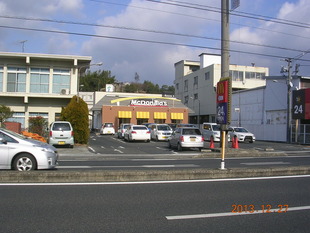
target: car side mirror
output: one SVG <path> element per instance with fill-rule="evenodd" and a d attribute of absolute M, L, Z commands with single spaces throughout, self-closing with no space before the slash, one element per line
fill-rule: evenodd
<path fill-rule="evenodd" d="M 7 142 L 4 138 L 0 138 L 0 144 L 7 144 Z"/>

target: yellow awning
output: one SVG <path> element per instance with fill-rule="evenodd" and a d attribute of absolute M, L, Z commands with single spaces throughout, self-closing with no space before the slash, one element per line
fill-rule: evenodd
<path fill-rule="evenodd" d="M 165 112 L 154 112 L 154 119 L 167 119 L 167 113 Z"/>
<path fill-rule="evenodd" d="M 118 118 L 132 118 L 132 112 L 130 111 L 118 111 Z"/>
<path fill-rule="evenodd" d="M 184 119 L 183 114 L 184 113 L 171 113 L 171 119 L 178 120 L 183 120 Z"/>
<path fill-rule="evenodd" d="M 148 112 L 136 112 L 136 118 L 145 119 L 149 119 L 150 117 L 150 113 Z"/>

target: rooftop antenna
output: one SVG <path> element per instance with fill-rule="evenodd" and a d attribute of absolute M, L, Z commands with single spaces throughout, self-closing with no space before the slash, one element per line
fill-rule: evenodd
<path fill-rule="evenodd" d="M 22 51 L 24 54 L 25 42 L 27 42 L 27 40 L 26 40 L 21 41 L 20 42 L 22 45 Z"/>

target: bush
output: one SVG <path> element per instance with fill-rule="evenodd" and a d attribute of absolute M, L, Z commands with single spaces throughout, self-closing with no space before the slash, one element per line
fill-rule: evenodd
<path fill-rule="evenodd" d="M 62 109 L 61 116 L 61 120 L 70 122 L 73 128 L 74 132 L 74 139 L 75 143 L 83 144 L 87 144 L 88 142 L 90 132 L 89 131 L 89 117 L 88 119 L 89 112 L 88 107 L 84 100 L 81 97 L 73 96 L 68 105 Z"/>
<path fill-rule="evenodd" d="M 47 136 L 47 132 L 46 130 L 48 126 L 47 120 L 40 116 L 36 116 L 38 117 L 29 117 L 29 127 L 28 131 L 32 133 L 38 134 L 39 135 L 45 137 Z"/>

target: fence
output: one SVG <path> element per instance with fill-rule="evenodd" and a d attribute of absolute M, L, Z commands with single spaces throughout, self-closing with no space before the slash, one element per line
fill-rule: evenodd
<path fill-rule="evenodd" d="M 300 124 L 302 125 L 292 125 L 291 140 L 291 142 L 295 143 L 306 144 L 310 144 L 310 125 L 304 124 Z"/>

